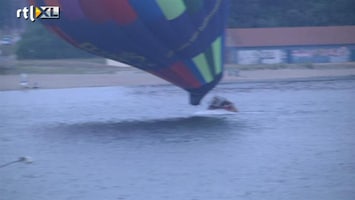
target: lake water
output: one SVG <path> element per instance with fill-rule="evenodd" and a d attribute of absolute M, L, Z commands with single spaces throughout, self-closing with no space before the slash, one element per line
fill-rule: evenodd
<path fill-rule="evenodd" d="M 189 106 L 186 92 L 171 86 L 141 87 L 117 87 L 14 91 L 0 92 L 0 165 L 16 160 L 19 156 L 30 156 L 33 160 L 33 164 L 17 163 L 0 168 L 0 200 L 94 200 L 98 199 L 113 200 L 185 200 L 292 199 L 332 199 L 355 200 L 355 76 L 334 79 L 257 82 L 226 84 L 221 85 L 205 98 L 203 106 L 195 107 Z M 208 101 L 215 94 L 223 96 L 235 102 L 240 112 L 234 115 L 195 116 L 194 113 L 205 110 Z"/>

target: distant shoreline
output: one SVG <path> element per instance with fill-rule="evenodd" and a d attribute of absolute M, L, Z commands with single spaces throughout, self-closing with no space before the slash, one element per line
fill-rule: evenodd
<path fill-rule="evenodd" d="M 0 75 L 0 91 L 19 90 L 28 88 L 49 89 L 71 88 L 92 87 L 123 86 L 138 86 L 161 85 L 170 85 L 167 81 L 161 79 L 145 72 L 137 70 L 133 68 L 126 68 L 123 70 L 110 74 L 31 74 L 27 74 L 25 78 L 27 83 L 24 83 L 24 77 L 20 75 Z M 331 78 L 351 76 L 355 76 L 355 68 L 334 68 L 318 69 L 320 68 L 307 69 L 303 68 L 299 69 L 294 68 L 276 69 L 263 69 L 241 70 L 237 68 L 227 68 L 221 83 L 254 82 L 263 81 L 286 80 L 293 80 Z"/>

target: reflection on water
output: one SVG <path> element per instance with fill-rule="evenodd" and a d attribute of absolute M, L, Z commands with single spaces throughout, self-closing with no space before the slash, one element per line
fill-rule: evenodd
<path fill-rule="evenodd" d="M 194 113 L 205 109 L 206 104 L 196 108 L 187 105 L 187 94 L 171 86 L 122 88 L 118 87 L 51 90 L 38 90 L 23 92 L 0 92 L 0 164 L 15 160 L 21 156 L 31 156 L 35 162 L 28 165 L 16 164 L 0 169 L 0 200 L 15 199 L 89 199 L 245 199 L 353 199 L 355 195 L 355 153 L 354 116 L 355 80 L 351 77 L 344 79 L 318 81 L 246 83 L 221 85 L 214 93 L 228 98 L 235 102 L 241 111 L 235 115 L 194 116 Z"/>
<path fill-rule="evenodd" d="M 139 120 L 121 121 L 117 122 L 112 121 L 106 122 L 94 122 L 74 124 L 63 124 L 46 127 L 42 127 L 41 132 L 50 133 L 52 137 L 72 140 L 74 138 L 81 138 L 98 141 L 105 140 L 105 142 L 112 142 L 115 140 L 131 139 L 152 140 L 157 139 L 164 142 L 168 140 L 171 142 L 184 142 L 195 141 L 199 139 L 212 137 L 216 139 L 223 137 L 230 133 L 228 130 L 233 130 L 234 133 L 239 129 L 240 132 L 244 126 L 240 123 L 232 123 L 224 116 L 193 116 L 189 117 L 183 117 L 164 119 L 154 119 L 141 121 Z M 219 132 L 213 130 L 225 130 L 227 131 Z"/>
<path fill-rule="evenodd" d="M 175 133 L 180 131 L 184 132 L 189 131 L 194 132 L 192 131 L 206 130 L 206 127 L 211 128 L 228 128 L 228 122 L 224 118 L 212 117 L 206 117 L 192 116 L 194 117 L 179 118 L 161 119 L 141 121 L 131 121 L 109 122 L 89 123 L 68 125 L 64 127 L 55 127 L 55 129 L 67 128 L 73 130 L 84 132 L 89 132 L 93 130 L 99 130 L 106 133 L 108 132 L 123 133 L 130 134 L 136 132 L 145 132 L 149 133 L 160 132 L 170 132 Z"/>

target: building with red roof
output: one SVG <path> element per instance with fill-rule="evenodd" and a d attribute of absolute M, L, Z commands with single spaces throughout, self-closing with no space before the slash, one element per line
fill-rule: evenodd
<path fill-rule="evenodd" d="M 227 32 L 226 46 L 227 56 L 226 60 L 227 64 L 267 64 L 290 63 L 338 63 L 355 61 L 355 26 L 330 26 L 328 27 L 300 27 L 278 28 L 254 28 L 228 29 Z"/>

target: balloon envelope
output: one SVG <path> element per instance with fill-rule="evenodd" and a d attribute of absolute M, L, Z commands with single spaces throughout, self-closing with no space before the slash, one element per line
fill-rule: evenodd
<path fill-rule="evenodd" d="M 70 43 L 91 53 L 122 62 L 153 74 L 166 80 L 190 92 L 190 102 L 194 105 L 199 104 L 201 99 L 220 81 L 223 71 L 223 55 L 224 31 L 228 0 L 31 0 L 35 6 L 60 6 L 60 20 L 42 20 L 45 26 Z"/>

